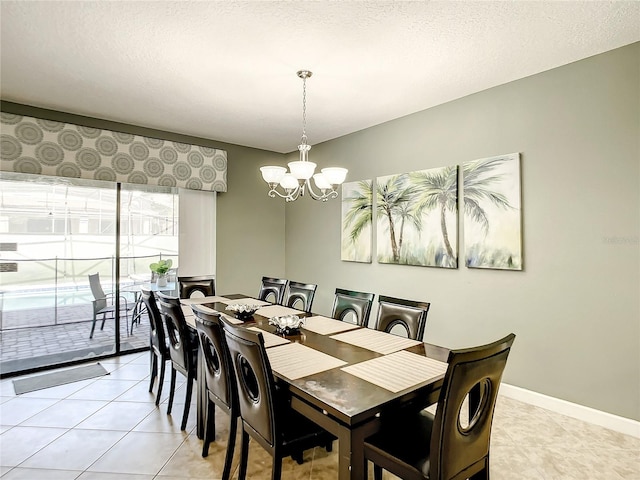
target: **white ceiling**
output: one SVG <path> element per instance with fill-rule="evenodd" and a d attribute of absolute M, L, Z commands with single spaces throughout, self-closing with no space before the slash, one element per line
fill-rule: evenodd
<path fill-rule="evenodd" d="M 640 1 L 537 1 L 418 1 L 406 2 L 372 1 L 342 2 L 330 1 L 1 1 L 0 5 L 1 37 L 1 98 L 6 100 L 281 152 L 295 151 L 301 135 L 302 83 L 295 71 L 307 68 L 315 73 L 307 83 L 307 131 L 311 145 L 640 40 Z"/>

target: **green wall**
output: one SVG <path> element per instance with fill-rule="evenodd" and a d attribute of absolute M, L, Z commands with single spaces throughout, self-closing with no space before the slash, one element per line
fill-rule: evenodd
<path fill-rule="evenodd" d="M 489 342 L 513 331 L 517 336 L 504 379 L 510 384 L 631 419 L 640 420 L 640 97 L 640 44 L 635 44 L 482 92 L 312 147 L 309 158 L 321 167 L 338 164 L 349 168 L 348 181 L 449 165 L 512 152 L 521 152 L 524 264 L 523 272 L 471 269 L 464 267 L 463 231 L 460 221 L 458 270 L 378 264 L 340 262 L 340 202 L 318 203 L 305 198 L 286 206 L 286 274 L 289 279 L 319 284 L 314 310 L 330 314 L 334 289 L 339 287 L 432 302 L 424 340 L 454 348 Z"/>

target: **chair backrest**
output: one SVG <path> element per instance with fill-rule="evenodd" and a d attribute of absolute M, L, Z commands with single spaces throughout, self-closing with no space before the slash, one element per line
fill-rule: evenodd
<path fill-rule="evenodd" d="M 194 347 L 188 327 L 178 298 L 166 295 L 157 291 L 156 296 L 158 305 L 166 327 L 171 361 L 176 369 L 186 376 L 195 368 L 193 353 Z"/>
<path fill-rule="evenodd" d="M 230 411 L 237 403 L 237 394 L 234 374 L 232 370 L 230 355 L 220 320 L 220 314 L 204 311 L 200 305 L 192 305 L 196 320 L 196 326 L 201 350 L 204 360 L 204 369 L 206 388 L 216 399 L 218 405 L 223 404 Z"/>
<path fill-rule="evenodd" d="M 290 281 L 288 285 L 287 297 L 286 300 L 285 305 L 289 307 L 301 309 L 307 312 L 311 312 L 312 303 L 317 288 L 317 284 L 307 284 L 298 282 Z"/>
<path fill-rule="evenodd" d="M 148 314 L 150 325 L 150 344 L 160 358 L 164 358 L 168 353 L 164 323 L 156 302 L 154 292 L 144 287 L 142 287 L 140 292 L 141 298 L 146 308 Z"/>
<path fill-rule="evenodd" d="M 394 327 L 399 326 L 403 327 L 406 331 L 408 338 L 419 340 L 423 339 L 427 316 L 430 307 L 430 303 L 407 300 L 384 296 L 379 296 L 379 305 L 375 329 L 387 332 L 391 332 Z"/>
<path fill-rule="evenodd" d="M 97 273 L 88 275 L 89 282 L 91 291 L 94 298 L 94 310 L 100 310 L 107 306 L 106 295 L 101 285 L 99 274 Z"/>
<path fill-rule="evenodd" d="M 277 304 L 283 304 L 285 294 L 288 281 L 287 279 L 274 278 L 270 277 L 262 277 L 261 287 L 258 295 L 258 299 L 271 302 Z"/>
<path fill-rule="evenodd" d="M 430 479 L 471 478 L 474 474 L 486 467 L 487 471 L 491 428 L 495 404 L 502 375 L 515 335 L 511 334 L 504 338 L 488 345 L 472 348 L 451 351 L 448 360 L 448 367 L 440 394 L 431 437 Z M 460 418 L 464 400 L 468 393 L 471 406 L 468 422 Z"/>
<path fill-rule="evenodd" d="M 215 295 L 215 281 L 214 276 L 210 275 L 211 276 L 184 276 L 178 277 L 179 289 L 179 294 L 180 298 L 191 298 L 194 293 L 199 292 L 203 297 Z"/>
<path fill-rule="evenodd" d="M 344 320 L 346 316 L 354 315 L 356 319 L 356 323 L 360 326 L 367 326 L 369 319 L 371 308 L 375 295 L 376 294 L 359 292 L 336 288 L 334 301 L 331 315 L 333 319 Z"/>
<path fill-rule="evenodd" d="M 244 423 L 250 427 L 254 433 L 253 437 L 267 450 L 273 451 L 278 438 L 275 404 L 275 390 L 272 370 L 266 352 L 262 333 L 235 326 L 221 318 L 226 341 L 228 346 L 235 375 L 238 395 L 238 400 L 240 415 Z"/>

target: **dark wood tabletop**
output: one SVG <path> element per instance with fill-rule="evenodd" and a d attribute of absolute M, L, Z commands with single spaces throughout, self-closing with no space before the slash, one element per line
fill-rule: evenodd
<path fill-rule="evenodd" d="M 362 480 L 364 460 L 362 449 L 362 440 L 378 430 L 379 414 L 409 402 L 425 406 L 435 403 L 442 385 L 442 377 L 426 381 L 396 393 L 361 379 L 338 368 L 334 368 L 295 380 L 291 380 L 274 371 L 277 381 L 287 385 L 292 397 L 291 406 L 339 438 L 339 480 Z M 329 335 L 322 335 L 302 328 L 299 334 L 286 336 L 286 338 L 341 360 L 351 365 L 382 356 L 376 352 L 334 339 Z M 450 349 L 424 343 L 405 349 L 410 352 L 446 362 Z M 269 324 L 268 318 L 256 314 L 241 325 L 254 326 L 271 333 L 276 333 L 275 327 Z M 228 315 L 234 312 L 225 311 L 227 305 L 223 303 L 208 303 L 204 306 Z M 244 294 L 222 295 L 228 299 L 250 298 Z M 300 312 L 300 316 L 314 315 Z"/>

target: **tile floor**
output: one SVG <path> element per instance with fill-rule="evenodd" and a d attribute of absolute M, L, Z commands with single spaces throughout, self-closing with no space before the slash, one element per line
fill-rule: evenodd
<path fill-rule="evenodd" d="M 205 460 L 200 456 L 202 444 L 195 434 L 195 402 L 192 407 L 187 430 L 181 433 L 179 426 L 183 410 L 184 384 L 176 392 L 173 416 L 166 416 L 166 402 L 156 409 L 153 395 L 148 393 L 149 356 L 147 352 L 101 361 L 111 375 L 16 396 L 11 378 L 0 381 L 0 477 L 4 480 L 203 480 L 220 479 L 229 419 L 221 412 L 217 423 L 216 442 L 211 445 L 209 456 Z M 492 435 L 492 453 L 491 476 L 493 480 L 536 479 L 603 479 L 607 480 L 640 479 L 640 439 L 627 436 L 504 397 L 499 397 Z M 305 464 L 299 465 L 287 458 L 283 465 L 283 479 L 336 479 L 337 444 L 331 454 L 320 448 L 305 453 Z M 271 458 L 259 447 L 250 449 L 248 478 L 255 479 L 270 479 Z M 168 393 L 168 383 L 163 390 Z"/>

